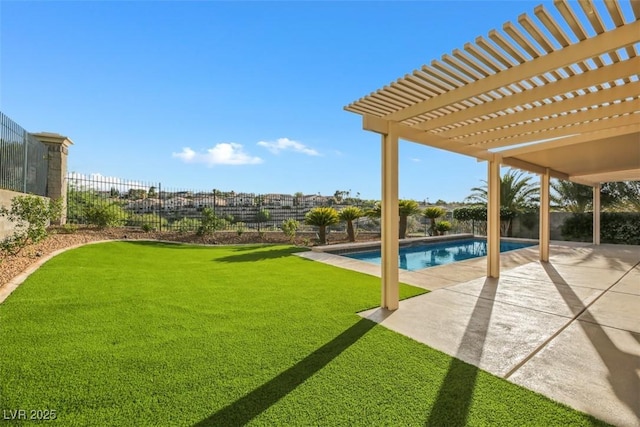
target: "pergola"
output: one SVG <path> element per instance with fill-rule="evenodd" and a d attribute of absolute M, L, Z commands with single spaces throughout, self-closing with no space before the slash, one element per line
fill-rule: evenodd
<path fill-rule="evenodd" d="M 502 32 L 494 30 L 459 49 L 346 106 L 346 110 L 362 115 L 363 129 L 382 134 L 382 308 L 398 309 L 398 288 L 398 139 L 402 139 L 488 161 L 487 277 L 499 277 L 500 209 L 500 165 L 506 165 L 541 175 L 539 248 L 541 261 L 549 261 L 549 182 L 551 177 L 588 185 L 594 187 L 594 244 L 599 244 L 600 183 L 613 181 L 640 180 L 640 56 L 640 0 L 630 0 L 631 16 L 625 16 L 618 0 L 607 0 L 597 8 L 592 0 L 579 0 L 578 4 L 562 0 L 554 0 L 555 11 L 550 11 L 541 5 L 535 8 L 532 16 L 525 14 L 518 17 L 517 23 L 505 22 Z M 607 25 L 603 20 L 606 14 L 613 25 Z"/>

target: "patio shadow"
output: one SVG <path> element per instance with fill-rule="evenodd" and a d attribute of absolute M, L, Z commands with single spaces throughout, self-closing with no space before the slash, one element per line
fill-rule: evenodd
<path fill-rule="evenodd" d="M 640 377 L 636 371 L 640 364 L 640 357 L 619 349 L 607 334 L 605 330 L 589 311 L 582 301 L 551 263 L 542 263 L 548 276 L 557 288 L 568 307 L 572 307 L 576 321 L 589 340 L 609 371 L 608 380 L 616 396 L 626 406 L 640 419 L 640 402 L 637 394 Z M 626 331 L 637 340 L 636 334 Z M 559 288 L 559 284 L 565 284 L 564 289 Z"/>
<path fill-rule="evenodd" d="M 375 322 L 365 319 L 361 319 L 355 324 L 290 368 L 248 394 L 203 420 L 193 425 L 198 427 L 211 426 L 243 426 L 291 392 L 338 356 L 376 325 Z"/>
<path fill-rule="evenodd" d="M 429 427 L 439 427 L 443 425 L 452 426 L 466 426 L 477 375 L 480 368 L 477 367 L 481 360 L 492 313 L 498 283 L 498 279 L 486 278 L 484 285 L 469 320 L 455 357 L 452 359 L 433 406 L 425 423 Z M 465 359 L 468 363 L 459 359 Z"/>

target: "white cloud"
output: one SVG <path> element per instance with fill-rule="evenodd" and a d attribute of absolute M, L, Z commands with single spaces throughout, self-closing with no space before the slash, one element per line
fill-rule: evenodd
<path fill-rule="evenodd" d="M 299 142 L 285 138 L 280 138 L 273 142 L 261 141 L 256 144 L 263 147 L 264 147 L 274 154 L 277 154 L 281 151 L 289 150 L 305 154 L 312 156 L 318 156 L 321 154 L 314 149 L 310 148 Z"/>
<path fill-rule="evenodd" d="M 421 159 L 417 158 L 411 158 L 410 160 L 414 162 L 421 162 Z"/>
<path fill-rule="evenodd" d="M 203 163 L 210 167 L 216 165 L 235 165 L 258 164 L 263 162 L 262 158 L 251 156 L 245 152 L 241 144 L 233 143 L 220 143 L 206 150 L 206 152 L 197 152 L 188 147 L 184 147 L 180 153 L 172 153 L 172 157 L 181 159 L 184 163 Z"/>

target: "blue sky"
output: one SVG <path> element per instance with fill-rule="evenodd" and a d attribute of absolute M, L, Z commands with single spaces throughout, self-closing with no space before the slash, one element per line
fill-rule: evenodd
<path fill-rule="evenodd" d="M 0 1 L 0 110 L 31 132 L 48 131 L 68 135 L 74 142 L 69 159 L 69 171 L 162 183 L 164 187 L 265 192 L 333 194 L 337 190 L 350 190 L 366 198 L 380 198 L 380 136 L 362 130 L 360 116 L 343 110 L 344 106 L 452 50 L 533 9 L 539 2 L 520 1 L 330 2 L 120 2 L 4 1 Z M 460 201 L 486 176 L 486 166 L 477 160 L 403 141 L 400 146 L 400 198 Z"/>

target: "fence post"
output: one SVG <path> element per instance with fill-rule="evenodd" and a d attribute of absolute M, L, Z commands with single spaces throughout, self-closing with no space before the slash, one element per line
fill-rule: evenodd
<path fill-rule="evenodd" d="M 158 215 L 159 223 L 158 230 L 162 232 L 162 196 L 161 198 L 162 187 L 160 181 L 158 184 L 157 196 L 158 200 L 158 205 L 157 203 L 158 209 Z"/>
<path fill-rule="evenodd" d="M 31 134 L 48 147 L 48 158 L 49 156 L 47 179 L 47 196 L 52 200 L 61 199 L 62 203 L 62 212 L 59 220 L 56 225 L 62 225 L 66 223 L 67 211 L 67 188 L 65 180 L 67 172 L 67 167 L 68 147 L 74 143 L 67 137 L 55 133 L 43 132 L 41 133 Z"/>

